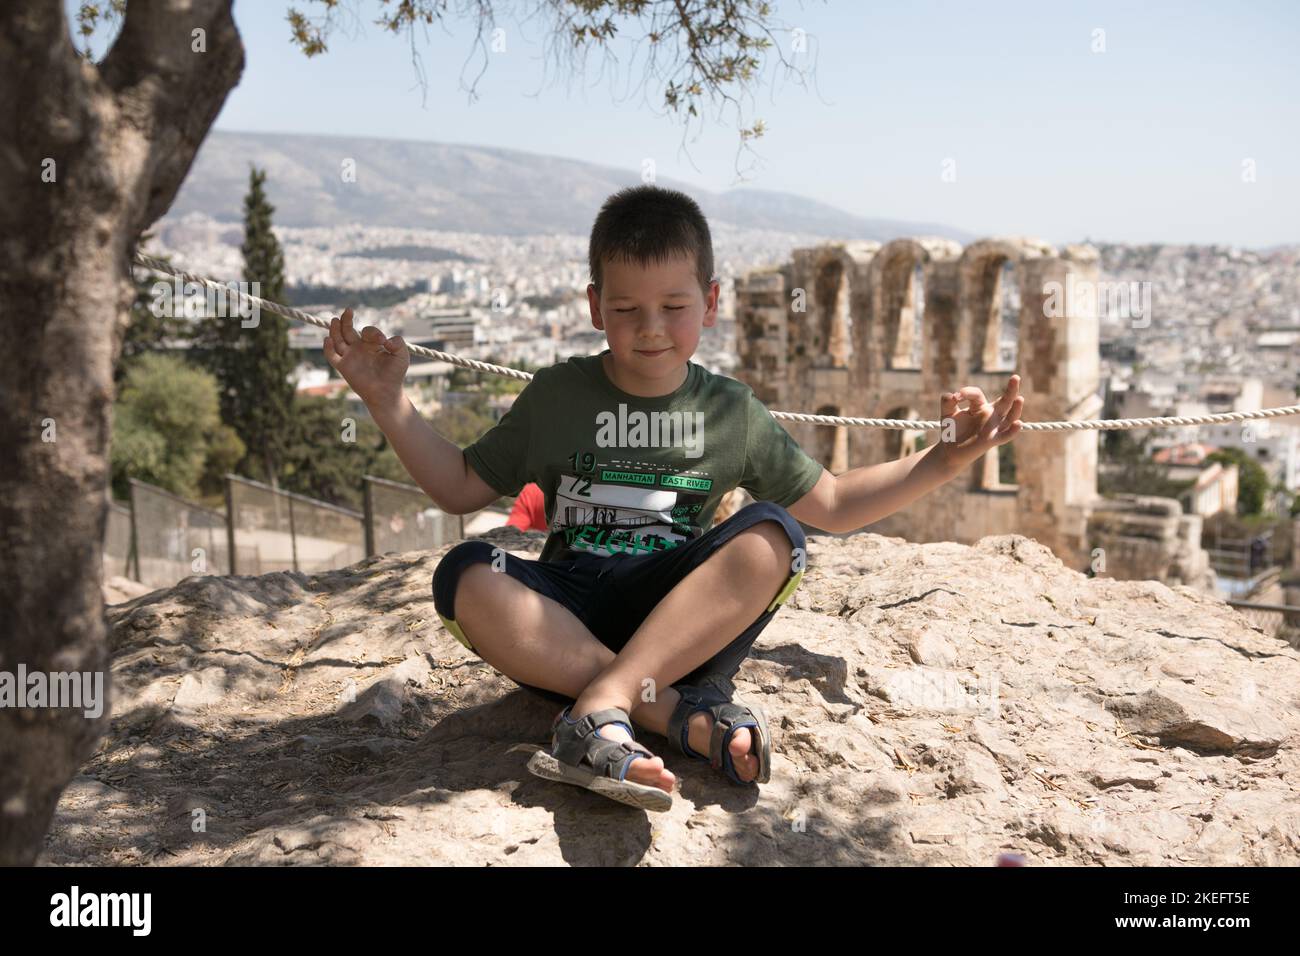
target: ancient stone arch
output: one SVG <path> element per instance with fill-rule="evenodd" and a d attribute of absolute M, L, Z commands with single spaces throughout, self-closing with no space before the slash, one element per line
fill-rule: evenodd
<path fill-rule="evenodd" d="M 818 428 L 816 439 L 817 447 L 814 457 L 821 461 L 834 474 L 848 469 L 848 436 L 849 428 L 845 426 L 823 426 Z M 823 405 L 813 414 L 836 416 L 843 414 L 836 405 Z"/>
<path fill-rule="evenodd" d="M 932 263 L 952 261 L 960 252 L 960 246 L 954 242 L 938 239 L 898 239 L 885 244 L 874 257 L 868 271 L 871 311 L 878 319 L 875 324 L 882 336 L 879 351 L 886 369 L 921 371 L 924 364 L 921 348 L 928 339 L 925 329 L 927 278 Z"/>
<path fill-rule="evenodd" d="M 923 431 L 916 429 L 890 429 L 884 431 L 884 460 L 896 460 L 907 456 L 932 443 L 933 439 Z M 880 417 L 891 419 L 915 420 L 922 418 L 916 409 L 905 405 L 894 407 Z"/>
<path fill-rule="evenodd" d="M 1068 246 L 1062 253 L 1037 238 L 985 238 L 962 247 L 944 238 L 901 238 L 888 243 L 850 242 L 794 250 L 789 262 L 737 279 L 738 365 L 737 373 L 770 408 L 857 417 L 938 419 L 940 393 L 973 384 L 995 401 L 1013 371 L 1019 373 L 1029 421 L 1093 418 L 1100 407 L 1096 297 L 1073 297 L 1064 311 L 1044 306 L 1052 283 L 1097 282 L 1097 254 L 1090 246 Z M 1015 532 L 1036 538 L 1076 568 L 1087 567 L 1086 522 L 1095 501 L 1096 431 L 1022 433 L 1015 446 L 1016 484 L 998 482 L 998 455 L 992 455 L 919 501 L 870 526 L 870 530 L 920 541 L 949 540 L 971 543 L 986 535 Z M 934 445 L 940 433 L 782 423 L 802 446 L 834 473 L 906 456 L 913 447 Z M 1019 295 L 1015 368 L 998 369 L 999 293 L 1008 262 Z M 913 339 L 920 327 L 920 349 Z"/>
<path fill-rule="evenodd" d="M 852 355 L 852 307 L 853 289 L 859 270 L 853 256 L 843 245 L 830 245 L 813 250 L 800 269 L 802 283 L 791 286 L 791 315 L 794 319 L 788 340 L 791 362 L 817 368 L 849 368 Z"/>
<path fill-rule="evenodd" d="M 999 334 L 1001 330 L 1001 302 L 1007 276 L 1004 266 L 1011 265 L 1010 275 L 1018 285 L 1015 291 L 1020 313 L 1016 318 L 1017 329 L 1033 299 L 1025 287 L 1030 274 L 1024 267 L 1027 262 L 1055 252 L 1051 247 L 1037 240 L 1023 239 L 988 239 L 972 243 L 964 249 L 959 261 L 960 297 L 963 311 L 959 320 L 962 327 L 968 330 L 967 366 L 970 371 L 1000 372 L 1008 370 L 999 357 Z"/>

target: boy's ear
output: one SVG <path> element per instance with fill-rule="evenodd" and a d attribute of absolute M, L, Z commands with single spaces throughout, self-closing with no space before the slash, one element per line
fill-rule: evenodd
<path fill-rule="evenodd" d="M 709 293 L 706 299 L 705 326 L 712 327 L 716 316 L 720 300 L 720 281 L 716 279 L 711 279 Z"/>
<path fill-rule="evenodd" d="M 594 329 L 603 330 L 603 324 L 600 311 L 599 297 L 595 289 L 594 283 L 589 283 L 587 287 L 587 293 L 591 317 Z"/>

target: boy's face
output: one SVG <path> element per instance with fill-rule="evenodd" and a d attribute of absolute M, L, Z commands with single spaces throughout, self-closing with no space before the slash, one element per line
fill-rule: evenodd
<path fill-rule="evenodd" d="M 694 260 L 685 254 L 676 259 L 640 265 L 621 260 L 605 260 L 602 294 L 597 297 L 593 283 L 587 287 L 593 326 L 605 332 L 613 360 L 629 378 L 643 383 L 668 382 L 675 388 L 680 382 L 680 372 L 697 348 L 702 328 L 715 325 L 720 284 L 711 281 L 707 301 L 698 283 Z"/>

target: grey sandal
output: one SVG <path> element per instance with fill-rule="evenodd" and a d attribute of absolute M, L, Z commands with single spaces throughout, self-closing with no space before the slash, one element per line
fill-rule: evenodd
<path fill-rule="evenodd" d="M 744 786 L 769 782 L 771 759 L 770 750 L 771 738 L 765 713 L 761 707 L 733 701 L 735 686 L 729 678 L 720 674 L 710 674 L 696 685 L 673 684 L 681 697 L 669 720 L 667 739 L 685 756 L 709 762 L 713 768 L 723 770 L 734 783 Z M 759 764 L 758 774 L 753 781 L 744 781 L 736 774 L 732 757 L 728 748 L 732 735 L 741 728 L 750 728 L 752 740 L 750 753 L 757 757 Z M 697 752 L 688 745 L 689 717 L 700 711 L 708 711 L 713 719 L 708 757 Z"/>
<path fill-rule="evenodd" d="M 556 719 L 553 726 L 551 753 L 541 748 L 533 754 L 527 765 L 530 772 L 542 778 L 580 786 L 622 803 L 650 811 L 668 811 L 672 805 L 672 795 L 662 789 L 626 780 L 627 771 L 634 760 L 654 757 L 653 753 L 637 741 L 620 741 L 604 738 L 595 732 L 599 727 L 609 724 L 621 724 L 634 736 L 628 713 L 617 708 L 599 710 L 576 720 L 569 720 L 571 704 Z"/>

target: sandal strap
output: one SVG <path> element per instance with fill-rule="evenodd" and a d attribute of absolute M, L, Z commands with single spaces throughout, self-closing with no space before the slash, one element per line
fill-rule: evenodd
<path fill-rule="evenodd" d="M 674 689 L 678 691 L 680 698 L 669 719 L 666 738 L 676 750 L 686 756 L 694 759 L 707 760 L 707 756 L 691 749 L 687 741 L 689 730 L 689 720 L 695 713 L 709 709 L 711 701 L 707 700 L 698 688 L 688 685 L 675 685 Z"/>
<path fill-rule="evenodd" d="M 709 761 L 709 757 L 690 748 L 688 741 L 689 731 L 689 720 L 696 712 L 707 711 L 714 713 L 717 706 L 730 702 L 735 692 L 735 686 L 729 677 L 716 673 L 707 675 L 695 685 L 678 684 L 673 686 L 681 698 L 669 718 L 667 738 L 679 752 L 690 758 Z"/>
<path fill-rule="evenodd" d="M 673 685 L 681 697 L 669 720 L 668 741 L 680 752 L 689 757 L 709 762 L 713 768 L 723 770 L 734 783 L 744 784 L 736 774 L 728 747 L 732 735 L 741 728 L 749 728 L 757 736 L 765 724 L 759 711 L 752 706 L 733 700 L 736 686 L 729 676 L 715 673 L 706 675 L 695 685 Z M 713 718 L 707 756 L 690 749 L 688 741 L 688 719 L 698 711 L 708 711 Z M 760 764 L 759 782 L 767 782 L 763 753 L 763 745 L 756 736 L 750 752 L 758 756 Z"/>
<path fill-rule="evenodd" d="M 562 745 L 556 749 L 555 759 L 577 766 L 586 766 L 596 775 L 623 780 L 633 760 L 653 755 L 642 745 L 635 742 L 615 741 L 595 736 L 586 738 L 581 742 L 576 742 L 568 748 Z"/>
<path fill-rule="evenodd" d="M 710 762 L 715 769 L 723 769 L 723 756 L 733 734 L 742 727 L 758 728 L 757 717 L 749 706 L 728 702 L 716 706 L 713 710 L 714 721 L 711 732 L 710 743 Z"/>
<path fill-rule="evenodd" d="M 564 711 L 561 717 L 565 725 L 578 735 L 584 737 L 595 732 L 599 727 L 612 723 L 622 723 L 635 741 L 635 736 L 628 713 L 618 708 L 608 708 L 592 712 L 580 718 L 575 723 L 568 721 L 568 715 L 571 711 L 571 706 Z"/>
<path fill-rule="evenodd" d="M 560 715 L 554 730 L 552 754 L 556 759 L 571 766 L 586 766 L 595 774 L 623 780 L 634 758 L 655 756 L 648 748 L 636 741 L 621 741 L 604 738 L 595 732 L 599 727 L 609 724 L 624 724 L 632 734 L 629 715 L 618 708 L 609 708 L 588 714 L 574 722 L 568 721 L 571 706 Z"/>

